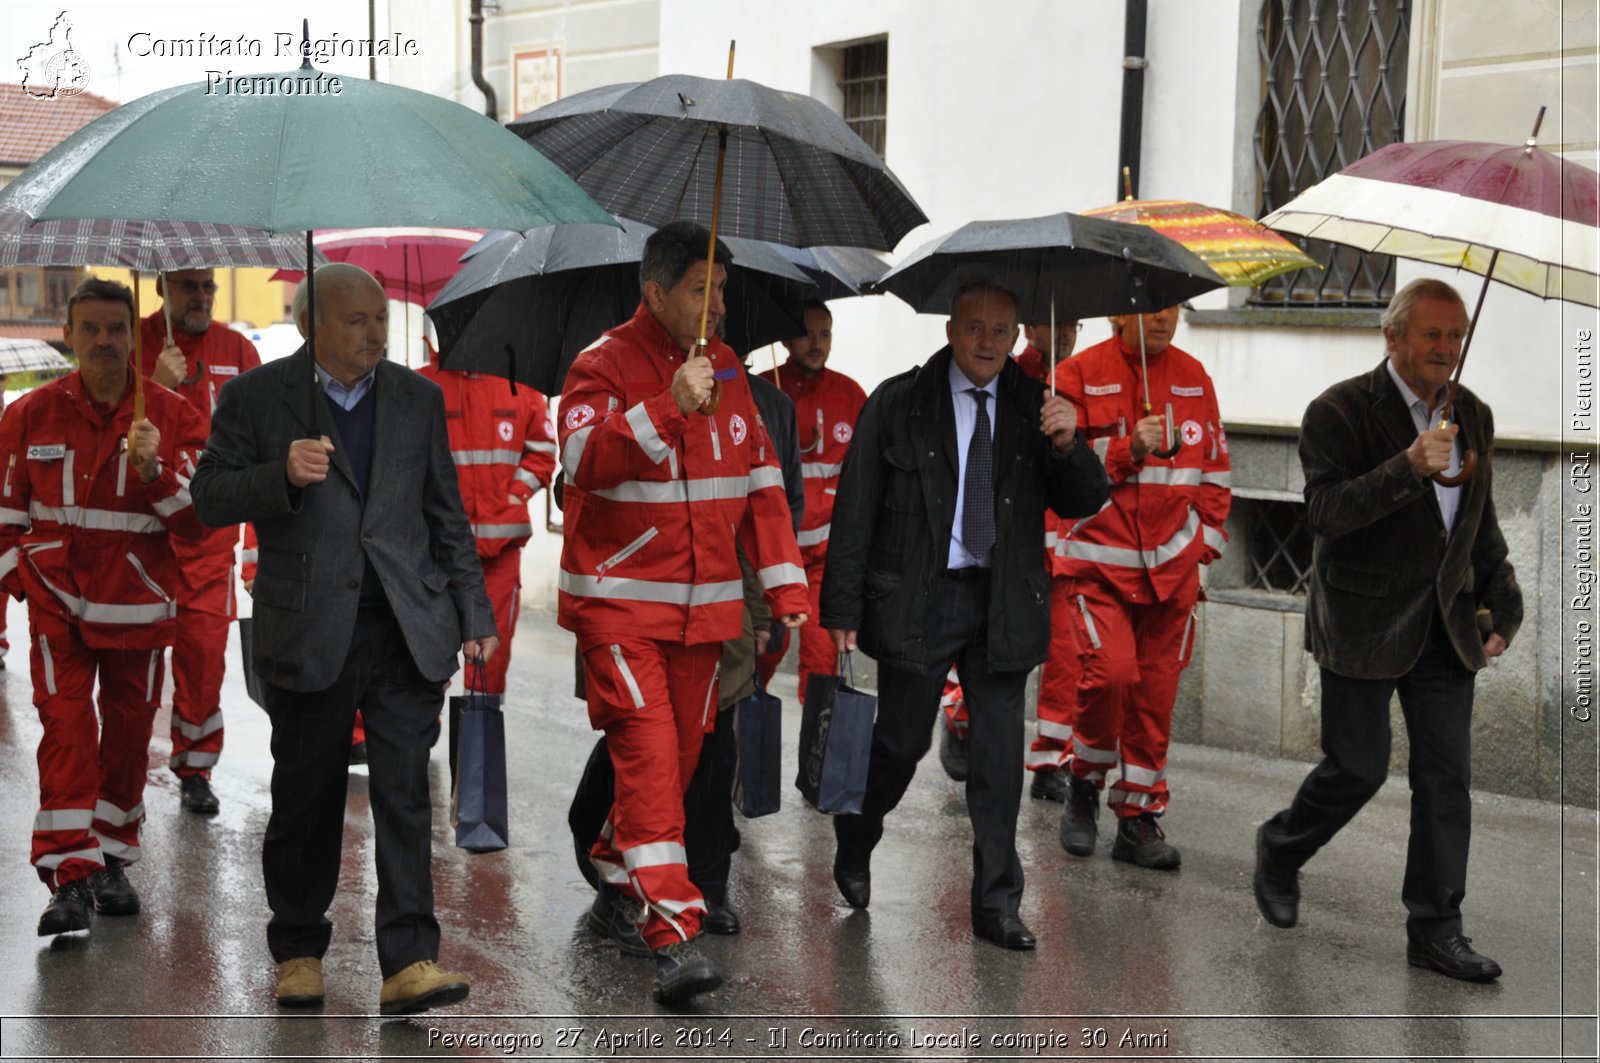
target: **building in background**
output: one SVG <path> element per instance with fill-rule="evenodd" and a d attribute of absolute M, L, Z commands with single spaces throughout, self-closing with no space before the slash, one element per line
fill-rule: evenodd
<path fill-rule="evenodd" d="M 736 75 L 812 95 L 837 108 L 880 151 L 932 220 L 897 248 L 899 256 L 966 221 L 1086 209 L 1120 198 L 1124 127 L 1137 141 L 1136 193 L 1141 197 L 1194 199 L 1257 217 L 1355 159 L 1395 140 L 1462 139 L 1520 143 L 1547 104 L 1540 145 L 1593 169 L 1599 164 L 1597 0 L 1538 0 L 1511 8 L 1491 0 L 1126 0 L 1121 4 L 928 0 L 915 4 L 827 0 L 782 5 L 732 0 L 504 0 L 482 18 L 481 72 L 502 123 L 555 97 L 668 72 L 723 77 L 729 39 L 738 40 Z M 1479 277 L 1314 245 L 1328 268 L 1284 277 L 1255 290 L 1221 290 L 1194 300 L 1179 342 L 1203 361 L 1215 380 L 1234 453 L 1230 551 L 1210 572 L 1196 665 L 1186 673 L 1173 735 L 1179 739 L 1307 760 L 1318 756 L 1317 672 L 1301 648 L 1308 555 L 1296 437 L 1305 405 L 1327 385 L 1371 368 L 1383 355 L 1377 320 L 1392 291 L 1418 275 L 1435 274 L 1475 299 Z M 1490 790 L 1596 804 L 1593 772 L 1561 773 L 1562 756 L 1593 765 L 1595 733 L 1562 730 L 1575 688 L 1563 653 L 1567 573 L 1562 527 L 1563 451 L 1595 449 L 1594 431 L 1571 431 L 1562 413 L 1575 385 L 1572 337 L 1599 330 L 1596 311 L 1492 287 L 1464 382 L 1494 404 L 1497 428 L 1496 474 L 1500 516 L 1531 610 L 1514 650 L 1479 681 L 1476 780 Z M 943 321 L 916 315 L 892 297 L 835 302 L 835 365 L 870 388 L 943 345 Z M 389 0 L 389 23 L 430 42 L 422 57 L 393 61 L 387 77 L 483 109 L 485 97 L 472 76 L 472 3 Z M 1142 103 L 1124 123 L 1124 80 L 1142 81 Z M 1129 25 L 1144 21 L 1142 56 L 1126 57 Z M 1083 347 L 1108 335 L 1104 322 L 1085 322 Z M 1398 766 L 1408 753 L 1400 736 L 1393 755 Z"/>

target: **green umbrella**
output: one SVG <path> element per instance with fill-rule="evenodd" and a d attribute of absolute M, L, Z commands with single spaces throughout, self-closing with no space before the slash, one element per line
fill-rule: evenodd
<path fill-rule="evenodd" d="M 38 220 L 111 218 L 232 224 L 279 232 L 346 227 L 421 225 L 524 230 L 558 222 L 612 223 L 609 215 L 543 155 L 491 120 L 451 101 L 402 87 L 327 74 L 308 65 L 282 74 L 225 78 L 158 91 L 115 109 L 85 126 L 29 167 L 0 193 L 0 202 Z"/>
<path fill-rule="evenodd" d="M 299 69 L 279 74 L 225 77 L 215 72 L 205 82 L 158 91 L 106 113 L 57 145 L 0 192 L 0 209 L 11 208 L 36 219 L 116 219 L 231 224 L 274 232 L 305 230 L 308 271 L 313 229 L 407 225 L 523 229 L 563 222 L 615 224 L 611 217 L 543 155 L 489 119 L 451 101 L 412 89 L 318 72 L 307 60 Z"/>

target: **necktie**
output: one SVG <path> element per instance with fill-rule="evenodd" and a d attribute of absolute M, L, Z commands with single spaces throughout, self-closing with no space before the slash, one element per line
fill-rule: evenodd
<path fill-rule="evenodd" d="M 975 388 L 970 391 L 977 405 L 975 428 L 968 448 L 965 473 L 962 530 L 965 548 L 976 558 L 985 562 L 996 540 L 993 470 L 993 453 L 990 422 L 986 407 L 987 391 Z"/>

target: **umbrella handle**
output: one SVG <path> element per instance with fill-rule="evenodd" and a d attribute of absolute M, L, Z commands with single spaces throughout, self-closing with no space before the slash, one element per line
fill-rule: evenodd
<path fill-rule="evenodd" d="M 1477 464 L 1477 459 L 1475 451 L 1468 449 L 1464 454 L 1460 471 L 1452 476 L 1441 471 L 1432 475 L 1433 481 L 1443 486 L 1452 487 L 1459 486 L 1471 478 L 1475 471 Z"/>

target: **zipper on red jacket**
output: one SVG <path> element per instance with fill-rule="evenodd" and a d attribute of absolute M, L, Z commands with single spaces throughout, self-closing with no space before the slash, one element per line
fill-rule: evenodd
<path fill-rule="evenodd" d="M 11 497 L 11 482 L 16 463 L 16 455 L 13 453 L 8 456 L 8 464 L 6 474 L 4 480 L 4 496 Z"/>
<path fill-rule="evenodd" d="M 650 541 L 658 534 L 657 526 L 652 526 L 644 533 L 609 558 L 599 564 L 596 568 L 597 578 L 603 578 L 606 571 L 630 557 Z"/>
<path fill-rule="evenodd" d="M 125 555 L 134 567 L 141 580 L 164 601 L 170 603 L 173 599 L 163 589 L 150 578 L 141 562 L 135 554 L 130 551 Z"/>
<path fill-rule="evenodd" d="M 710 432 L 714 461 L 720 462 L 722 458 L 720 444 L 720 438 L 717 431 L 716 422 L 714 418 L 708 418 L 709 422 Z"/>

